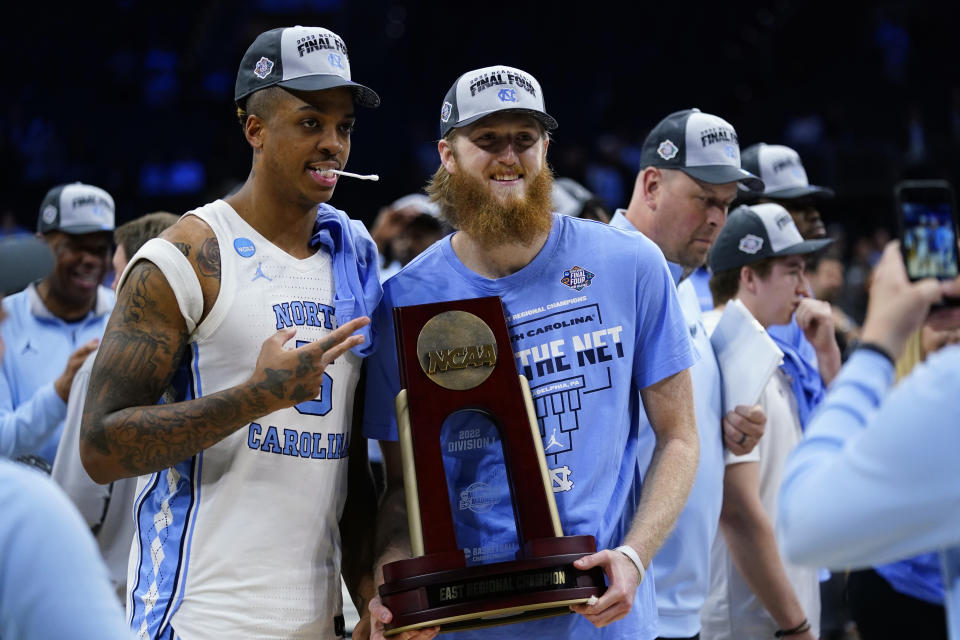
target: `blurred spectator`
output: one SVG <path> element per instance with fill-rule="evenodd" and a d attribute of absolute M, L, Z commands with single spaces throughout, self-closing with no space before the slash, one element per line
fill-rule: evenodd
<path fill-rule="evenodd" d="M 33 234 L 30 231 L 19 224 L 13 211 L 11 210 L 5 210 L 0 217 L 0 237 L 19 236 L 28 236 Z"/>
<path fill-rule="evenodd" d="M 551 198 L 555 211 L 563 215 L 595 220 L 609 224 L 610 216 L 599 199 L 585 187 L 571 178 L 559 177 L 554 180 Z"/>
<path fill-rule="evenodd" d="M 73 507 L 54 484 L 40 472 L 6 460 L 0 460 L 0 500 L 3 516 L 0 526 L 0 621 L 0 638 L 74 638 L 80 640 L 108 640 L 131 638 L 123 622 L 123 612 L 111 593 L 105 570 L 88 532 Z M 0 297 L 7 291 L 18 290 L 29 283 L 48 274 L 54 265 L 49 248 L 39 240 L 25 237 L 0 240 Z M 0 359 L 4 358 L 4 345 L 0 341 Z M 4 307 L 0 307 L 0 324 L 4 319 Z"/>
<path fill-rule="evenodd" d="M 450 232 L 450 227 L 439 217 L 439 207 L 425 195 L 420 193 L 413 193 L 402 197 L 380 210 L 371 228 L 371 234 L 376 244 L 382 261 L 379 266 L 381 282 L 386 280 L 432 244 Z"/>
<path fill-rule="evenodd" d="M 858 340 L 859 332 L 859 326 L 837 303 L 844 286 L 844 265 L 841 259 L 832 251 L 815 254 L 807 263 L 807 277 L 810 284 L 812 293 L 815 298 L 830 303 L 834 321 L 834 326 L 838 344 L 842 354 L 846 354 L 848 346 Z"/>
<path fill-rule="evenodd" d="M 746 192 L 741 195 L 746 202 L 775 202 L 788 210 L 801 234 L 806 239 L 826 237 L 826 228 L 820 214 L 818 206 L 822 199 L 835 197 L 834 191 L 827 187 L 810 184 L 799 154 L 792 148 L 782 145 L 771 145 L 761 142 L 748 147 L 743 151 L 741 162 L 744 169 L 758 175 L 764 183 L 764 190 L 758 193 Z"/>
<path fill-rule="evenodd" d="M 130 513 L 134 500 L 137 481 L 135 477 L 121 479 L 105 485 L 94 482 L 83 467 L 79 455 L 80 424 L 91 371 L 97 353 L 95 349 L 86 359 L 74 378 L 69 395 L 63 431 L 54 461 L 51 474 L 80 512 L 96 539 L 101 554 L 108 567 L 112 584 L 121 598 L 126 592 L 127 561 L 135 530 Z M 167 212 L 154 212 L 118 226 L 114 233 L 116 248 L 113 255 L 114 278 L 112 289 L 116 293 L 116 286 L 130 258 L 150 239 L 157 236 L 177 221 L 178 216 Z"/>
<path fill-rule="evenodd" d="M 38 230 L 54 254 L 53 272 L 2 302 L 8 318 L 0 330 L 8 349 L 0 377 L 0 457 L 30 456 L 41 467 L 48 470 L 54 459 L 66 410 L 66 404 L 74 376 L 86 357 L 96 348 L 114 303 L 114 294 L 100 284 L 106 272 L 114 223 L 114 203 L 112 197 L 100 188 L 80 183 L 57 186 L 48 192 L 40 207 Z"/>
<path fill-rule="evenodd" d="M 833 189 L 810 184 L 798 152 L 786 146 L 758 143 L 745 149 L 741 158 L 743 168 L 759 176 L 765 184 L 763 192 L 743 194 L 744 200 L 751 202 L 773 202 L 786 209 L 804 239 L 821 239 L 826 237 L 826 230 L 818 209 L 818 199 L 834 197 Z M 802 423 L 806 423 L 807 419 L 823 396 L 825 387 L 834 378 L 842 363 L 842 355 L 833 337 L 823 335 L 818 327 L 800 324 L 801 315 L 795 314 L 786 325 L 769 327 L 768 332 L 784 353 L 784 362 L 795 394 Z M 823 341 L 821 345 L 813 345 L 806 335 L 820 336 Z M 802 318 L 808 322 L 816 319 L 816 315 L 804 314 Z"/>

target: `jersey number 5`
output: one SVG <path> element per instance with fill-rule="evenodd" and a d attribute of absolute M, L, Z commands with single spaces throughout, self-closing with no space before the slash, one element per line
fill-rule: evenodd
<path fill-rule="evenodd" d="M 333 379 L 325 372 L 323 372 L 320 394 L 317 398 L 297 404 L 293 407 L 300 413 L 306 415 L 324 416 L 329 413 L 332 408 L 332 393 Z M 296 340 L 296 347 L 298 348 L 309 343 L 308 341 Z"/>

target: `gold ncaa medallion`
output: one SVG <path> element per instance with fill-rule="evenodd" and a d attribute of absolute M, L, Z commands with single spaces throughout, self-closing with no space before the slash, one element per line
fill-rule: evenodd
<path fill-rule="evenodd" d="M 454 390 L 468 390 L 480 385 L 490 376 L 497 361 L 496 340 L 490 327 L 479 317 L 469 312 L 453 310 L 438 314 L 425 323 L 417 339 L 417 351 L 419 363 L 425 374 L 434 382 L 444 388 Z"/>

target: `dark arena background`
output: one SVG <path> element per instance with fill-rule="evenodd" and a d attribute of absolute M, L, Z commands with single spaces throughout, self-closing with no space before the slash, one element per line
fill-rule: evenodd
<path fill-rule="evenodd" d="M 234 116 L 232 93 L 237 66 L 245 48 L 263 29 L 296 24 L 324 26 L 343 36 L 349 48 L 353 77 L 381 94 L 382 108 L 360 113 L 347 170 L 381 175 L 379 184 L 343 179 L 331 203 L 370 224 L 381 206 L 420 188 L 437 165 L 438 116 L 443 95 L 460 72 L 492 64 L 513 65 L 533 73 L 543 85 L 548 110 L 559 120 L 549 155 L 556 174 L 576 179 L 598 194 L 610 209 L 628 204 L 641 143 L 649 128 L 668 112 L 693 106 L 723 116 L 737 128 L 742 148 L 759 141 L 791 145 L 800 152 L 812 183 L 834 187 L 839 196 L 821 208 L 832 235 L 844 235 L 847 259 L 855 262 L 894 229 L 891 187 L 902 177 L 946 177 L 956 185 L 960 169 L 960 83 L 958 76 L 958 3 L 892 2 L 683 2 L 493 3 L 320 0 L 170 1 L 115 0 L 82 3 L 19 3 L 4 10 L 2 105 L 0 109 L 0 151 L 3 223 L 33 229 L 42 194 L 56 183 L 79 180 L 102 186 L 115 197 L 119 222 L 159 208 L 179 213 L 226 194 L 246 178 L 251 156 Z"/>

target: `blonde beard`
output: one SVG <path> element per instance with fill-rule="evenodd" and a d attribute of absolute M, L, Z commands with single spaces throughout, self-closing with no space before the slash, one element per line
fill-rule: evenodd
<path fill-rule="evenodd" d="M 449 175 L 441 165 L 427 189 L 431 197 L 440 204 L 443 217 L 455 228 L 464 232 L 483 247 L 493 247 L 510 243 L 529 245 L 539 236 L 548 233 L 552 224 L 552 206 L 551 197 L 553 181 L 552 171 L 547 166 L 531 180 L 525 196 L 502 202 L 493 196 L 485 180 L 468 175 L 463 170 Z"/>

